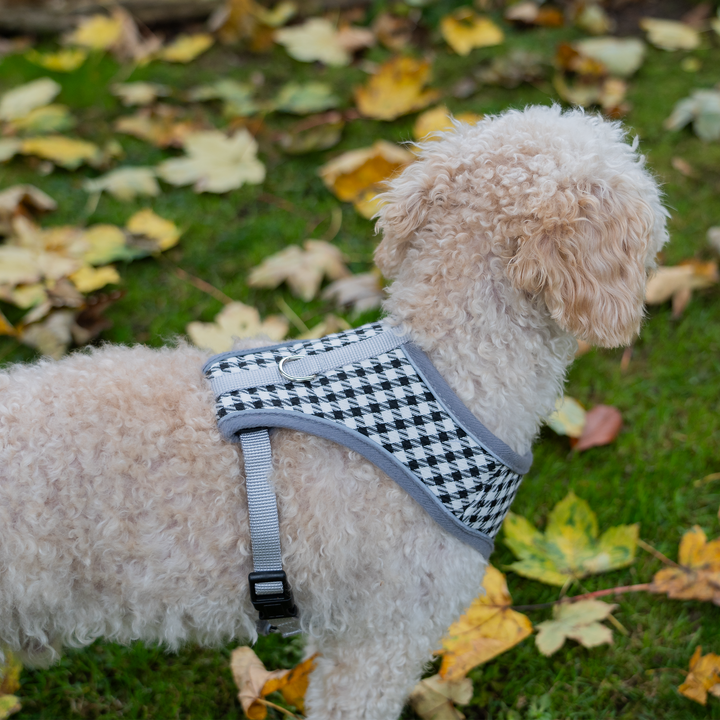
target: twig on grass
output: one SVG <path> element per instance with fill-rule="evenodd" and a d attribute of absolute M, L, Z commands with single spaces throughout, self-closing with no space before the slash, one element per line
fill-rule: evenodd
<path fill-rule="evenodd" d="M 488 607 L 509 607 L 510 609 L 523 611 L 549 608 L 559 604 L 572 603 L 577 602 L 581 600 L 590 599 L 612 595 L 616 595 L 634 592 L 648 591 L 651 587 L 651 583 L 644 583 L 635 585 L 621 586 L 582 594 L 575 596 L 562 598 L 558 600 L 546 603 L 533 604 L 529 605 L 493 606 Z"/>
<path fill-rule="evenodd" d="M 641 539 L 639 537 L 637 541 L 638 546 L 655 557 L 660 560 L 665 564 L 672 566 L 676 568 L 681 568 L 681 566 L 670 559 L 662 553 Z"/>
<path fill-rule="evenodd" d="M 198 289 L 210 295 L 224 304 L 228 304 L 234 302 L 233 299 L 209 283 L 189 273 L 178 267 L 173 267 L 174 271 L 177 277 L 191 284 Z"/>
<path fill-rule="evenodd" d="M 283 713 L 296 720 L 299 720 L 297 715 L 279 705 L 276 704 L 263 698 L 257 698 L 257 702 L 277 710 Z"/>

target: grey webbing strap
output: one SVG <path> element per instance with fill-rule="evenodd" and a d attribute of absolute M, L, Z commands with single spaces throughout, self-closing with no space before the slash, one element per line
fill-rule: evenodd
<path fill-rule="evenodd" d="M 351 343 L 345 346 L 313 355 L 293 356 L 298 358 L 287 365 L 288 372 L 295 378 L 299 379 L 323 373 L 333 369 L 379 356 L 407 342 L 410 338 L 396 334 L 393 330 L 388 329 L 370 338 Z M 213 392 L 216 398 L 227 392 L 241 390 L 253 387 L 262 387 L 272 384 L 283 384 L 293 381 L 282 375 L 277 365 L 266 368 L 223 373 L 210 379 Z M 259 347 L 258 352 L 263 350 Z"/>
<path fill-rule="evenodd" d="M 253 563 L 255 572 L 276 571 L 282 570 L 278 515 L 275 495 L 267 480 L 272 468 L 271 448 L 267 429 L 240 434 L 246 474 L 246 482 Z M 281 582 L 257 583 L 256 590 L 259 594 L 282 592 Z"/>
<path fill-rule="evenodd" d="M 240 434 L 239 438 L 243 450 L 254 573 L 249 576 L 251 599 L 260 616 L 257 624 L 259 633 L 278 632 L 285 637 L 298 633 L 300 629 L 291 589 L 282 568 L 278 513 L 275 494 L 268 481 L 272 466 L 272 457 L 268 431 L 263 429 Z M 270 574 L 273 581 L 264 582 L 261 574 Z"/>

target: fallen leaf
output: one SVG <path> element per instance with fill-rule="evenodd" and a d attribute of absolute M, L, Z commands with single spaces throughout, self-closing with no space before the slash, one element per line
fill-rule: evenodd
<path fill-rule="evenodd" d="M 590 448 L 609 444 L 616 438 L 622 427 L 622 415 L 615 407 L 604 405 L 598 405 L 591 409 L 585 416 L 585 423 L 581 434 L 573 448 L 574 452 L 581 452 Z"/>
<path fill-rule="evenodd" d="M 598 526 L 596 516 L 587 503 L 570 492 L 549 514 L 545 534 L 540 532 L 524 518 L 510 512 L 503 525 L 506 543 L 519 560 L 508 567 L 519 574 L 551 585 L 562 586 L 569 580 L 625 567 L 634 561 L 639 529 L 639 524 L 612 526 L 598 538 Z"/>
<path fill-rule="evenodd" d="M 523 23 L 521 24 L 549 27 L 562 27 L 564 24 L 564 17 L 562 12 L 555 8 L 545 7 L 541 7 L 536 3 L 528 0 L 511 5 L 505 12 L 505 19 L 509 21 Z"/>
<path fill-rule="evenodd" d="M 189 63 L 197 57 L 208 50 L 212 45 L 214 41 L 213 36 L 207 33 L 198 33 L 193 35 L 183 34 L 179 35 L 174 41 L 160 50 L 157 54 L 158 59 L 169 62 L 180 63 Z"/>
<path fill-rule="evenodd" d="M 306 659 L 290 670 L 275 671 L 263 686 L 262 693 L 265 696 L 277 691 L 281 693 L 285 702 L 295 707 L 299 712 L 304 712 L 304 697 L 308 687 L 310 673 L 314 670 L 318 653 Z"/>
<path fill-rule="evenodd" d="M 194 344 L 199 347 L 218 353 L 231 349 L 235 338 L 255 337 L 264 335 L 275 341 L 283 340 L 287 334 L 289 327 L 287 320 L 281 316 L 270 316 L 262 322 L 257 309 L 239 302 L 232 302 L 225 306 L 212 323 L 192 322 L 187 325 L 187 332 Z"/>
<path fill-rule="evenodd" d="M 361 49 L 373 46 L 376 41 L 374 33 L 370 29 L 348 25 L 344 25 L 338 29 L 338 41 L 341 47 L 351 54 L 351 55 Z"/>
<path fill-rule="evenodd" d="M 690 300 L 690 295 L 693 290 L 709 287 L 715 284 L 720 280 L 717 263 L 713 261 L 705 262 L 691 260 L 677 266 L 666 267 L 662 266 L 657 268 L 646 284 L 646 293 L 645 302 L 649 305 L 661 304 L 673 298 L 675 316 L 679 315 Z"/>
<path fill-rule="evenodd" d="M 720 605 L 720 538 L 707 543 L 707 536 L 699 526 L 695 526 L 684 534 L 679 547 L 678 558 L 679 566 L 665 567 L 655 574 L 650 588 L 652 592 L 667 594 L 669 598 L 682 600 L 695 599 Z"/>
<path fill-rule="evenodd" d="M 170 94 L 170 87 L 158 83 L 146 82 L 133 82 L 131 83 L 116 83 L 110 86 L 112 94 L 120 98 L 124 106 L 143 105 L 147 105 L 153 102 L 159 97 L 163 97 Z"/>
<path fill-rule="evenodd" d="M 193 88 L 189 94 L 189 99 L 197 101 L 220 99 L 224 101 L 223 114 L 230 117 L 245 117 L 253 115 L 261 109 L 261 105 L 255 101 L 253 97 L 255 90 L 252 85 L 227 78 L 222 78 L 214 83 Z"/>
<path fill-rule="evenodd" d="M 202 129 L 198 123 L 188 120 L 179 120 L 182 111 L 178 108 L 164 104 L 159 104 L 153 107 L 141 109 L 133 115 L 121 117 L 115 121 L 114 126 L 116 131 L 134 136 L 159 147 L 180 147 L 187 135 Z"/>
<path fill-rule="evenodd" d="M 382 282 L 379 272 L 372 271 L 365 273 L 351 275 L 336 280 L 325 289 L 322 295 L 323 299 L 333 300 L 339 307 L 351 305 L 354 313 L 359 314 L 380 307 L 384 296 Z"/>
<path fill-rule="evenodd" d="M 276 30 L 274 34 L 275 41 L 284 46 L 288 54 L 296 60 L 307 62 L 319 61 L 330 66 L 343 66 L 348 65 L 351 59 L 351 55 L 342 45 L 338 31 L 331 22 L 323 18 L 310 18 L 302 24 L 293 27 Z"/>
<path fill-rule="evenodd" d="M 0 192 L 0 234 L 8 234 L 11 229 L 11 222 L 13 218 L 22 215 L 29 217 L 32 212 L 47 212 L 57 209 L 57 204 L 54 199 L 34 186 L 27 184 L 21 184 L 12 186 Z"/>
<path fill-rule="evenodd" d="M 16 153 L 20 152 L 22 145 L 22 141 L 15 138 L 0 138 L 0 162 L 4 162 L 12 158 Z"/>
<path fill-rule="evenodd" d="M 34 49 L 29 50 L 26 54 L 25 57 L 29 62 L 55 72 L 72 72 L 77 69 L 84 63 L 87 58 L 87 53 L 84 49 L 78 48 L 68 48 L 49 53 L 39 52 Z"/>
<path fill-rule="evenodd" d="M 74 322 L 74 310 L 59 310 L 52 313 L 44 320 L 22 327 L 19 332 L 19 338 L 22 343 L 36 349 L 43 355 L 58 359 L 64 355 L 72 341 L 72 326 Z"/>
<path fill-rule="evenodd" d="M 593 599 L 587 599 L 571 603 L 566 602 L 553 606 L 553 620 L 545 621 L 535 626 L 538 631 L 536 638 L 536 645 L 543 655 L 548 656 L 553 654 L 563 646 L 567 638 L 574 640 L 586 648 L 590 648 L 605 644 L 612 644 L 612 634 L 609 628 L 600 624 L 600 621 L 605 620 L 617 606 Z"/>
<path fill-rule="evenodd" d="M 407 17 L 402 17 L 385 12 L 381 12 L 374 20 L 372 26 L 373 31 L 379 42 L 387 48 L 391 50 L 398 51 L 403 49 L 407 46 L 411 39 L 413 31 L 418 24 Z"/>
<path fill-rule="evenodd" d="M 15 133 L 40 134 L 67 131 L 77 124 L 68 107 L 58 104 L 50 104 L 35 109 L 23 117 L 8 123 L 7 132 Z"/>
<path fill-rule="evenodd" d="M 669 51 L 680 50 L 693 50 L 700 46 L 700 36 L 697 30 L 683 23 L 669 20 L 650 18 L 642 18 L 639 22 L 640 27 L 647 32 L 649 42 L 661 49 Z"/>
<path fill-rule="evenodd" d="M 164 251 L 173 247 L 177 244 L 182 233 L 174 223 L 158 215 L 150 209 L 146 208 L 135 213 L 128 221 L 126 225 L 127 230 L 134 234 L 144 236 L 157 242 L 157 250 Z"/>
<path fill-rule="evenodd" d="M 474 667 L 487 661 L 504 652 L 520 642 L 532 633 L 532 624 L 527 617 L 511 609 L 512 600 L 503 574 L 492 566 L 487 566 L 483 583 L 485 593 L 476 598 L 458 621 L 452 624 L 442 642 L 440 675 L 447 682 L 460 680 Z"/>
<path fill-rule="evenodd" d="M 5 659 L 4 663 L 0 665 L 0 695 L 10 695 L 16 692 L 20 687 L 20 676 L 22 669 L 22 665 L 11 651 L 4 649 Z"/>
<path fill-rule="evenodd" d="M 586 412 L 582 405 L 572 397 L 566 395 L 561 398 L 556 399 L 555 406 L 555 410 L 547 419 L 548 426 L 560 435 L 566 435 L 572 438 L 581 438 L 586 421 Z"/>
<path fill-rule="evenodd" d="M 104 265 L 113 261 L 133 259 L 134 255 L 128 251 L 126 244 L 126 235 L 119 227 L 108 224 L 98 224 L 87 229 L 83 234 L 84 248 L 82 259 L 85 263 L 92 265 Z"/>
<path fill-rule="evenodd" d="M 579 9 L 575 16 L 574 21 L 577 27 L 592 35 L 603 35 L 613 29 L 614 23 L 602 6 L 593 2 L 591 3 L 581 3 Z"/>
<path fill-rule="evenodd" d="M 154 169 L 147 167 L 126 167 L 114 170 L 96 179 L 84 181 L 83 188 L 89 193 L 99 193 L 106 191 L 116 198 L 123 201 L 130 201 L 139 195 L 156 196 L 161 192 L 155 177 Z"/>
<path fill-rule="evenodd" d="M 379 207 L 375 198 L 384 188 L 384 182 L 392 177 L 415 159 L 414 155 L 407 149 L 379 139 L 371 147 L 349 151 L 335 158 L 320 168 L 318 172 L 324 183 L 340 200 L 352 202 L 360 214 L 369 219 Z"/>
<path fill-rule="evenodd" d="M 262 183 L 265 178 L 265 167 L 257 158 L 257 143 L 247 130 L 241 128 L 228 138 L 225 134 L 217 130 L 188 133 L 182 141 L 187 157 L 167 160 L 157 166 L 157 175 L 170 184 L 181 186 L 193 183 L 195 192 L 205 192 L 222 193 L 241 187 L 244 183 L 255 184 Z"/>
<path fill-rule="evenodd" d="M 111 48 L 120 40 L 123 29 L 121 17 L 115 14 L 111 17 L 103 14 L 98 14 L 87 17 L 81 18 L 76 29 L 64 38 L 64 43 L 96 50 L 107 50 Z"/>
<path fill-rule="evenodd" d="M 393 120 L 403 115 L 422 109 L 436 100 L 439 96 L 438 91 L 423 89 L 429 80 L 431 69 L 430 62 L 418 60 L 408 57 L 397 57 L 381 65 L 364 86 L 354 89 L 358 110 L 367 117 L 383 120 Z"/>
<path fill-rule="evenodd" d="M 494 58 L 488 66 L 477 69 L 474 74 L 481 83 L 501 85 L 507 88 L 514 88 L 524 82 L 534 83 L 544 78 L 545 73 L 542 56 L 536 53 L 518 49 L 513 49 L 506 55 Z"/>
<path fill-rule="evenodd" d="M 16 696 L 10 695 L 0 696 L 0 720 L 4 720 L 11 715 L 21 710 L 21 705 L 19 700 Z"/>
<path fill-rule="evenodd" d="M 455 708 L 455 704 L 466 705 L 472 699 L 473 691 L 472 681 L 468 678 L 463 678 L 453 681 L 447 681 L 437 674 L 420 681 L 415 687 L 408 698 L 411 705 L 415 711 L 422 720 L 461 720 L 465 717 Z"/>
<path fill-rule="evenodd" d="M 80 293 L 89 293 L 99 289 L 109 284 L 119 284 L 121 280 L 119 275 L 113 266 L 105 266 L 97 268 L 86 266 L 71 274 L 69 278 Z"/>
<path fill-rule="evenodd" d="M 611 75 L 622 77 L 629 77 L 639 69 L 643 62 L 646 51 L 646 44 L 638 38 L 597 37 L 576 41 L 573 46 L 580 54 L 603 64 Z"/>
<path fill-rule="evenodd" d="M 318 82 L 299 83 L 291 82 L 283 86 L 278 93 L 274 101 L 275 108 L 281 111 L 303 115 L 311 113 L 321 112 L 337 106 L 341 100 L 332 92 L 331 87 L 324 83 Z"/>
<path fill-rule="evenodd" d="M 471 8 L 463 7 L 442 18 L 440 25 L 441 33 L 444 39 L 457 54 L 464 56 L 468 55 L 470 51 L 476 48 L 492 46 L 500 44 L 505 40 L 502 30 L 487 17 L 477 15 Z"/>
<path fill-rule="evenodd" d="M 79 345 L 84 345 L 104 331 L 112 327 L 113 323 L 103 315 L 105 310 L 120 299 L 126 294 L 124 290 L 116 290 L 109 293 L 102 293 L 93 295 L 87 298 L 83 306 L 76 315 L 74 324 L 71 329 L 74 341 Z"/>
<path fill-rule="evenodd" d="M 707 232 L 707 239 L 710 246 L 718 253 L 720 253 L 720 226 L 709 228 Z"/>
<path fill-rule="evenodd" d="M 708 692 L 720 698 L 720 655 L 709 653 L 703 656 L 701 646 L 697 646 L 689 664 L 689 671 L 684 682 L 678 689 L 681 694 L 702 705 L 706 705 Z"/>
<path fill-rule="evenodd" d="M 695 172 L 689 162 L 682 158 L 678 157 L 673 157 L 671 160 L 671 164 L 673 168 L 677 170 L 682 174 L 687 177 L 691 177 L 695 176 Z"/>
<path fill-rule="evenodd" d="M 280 135 L 278 139 L 283 150 L 290 154 L 301 154 L 331 148 L 340 141 L 345 123 L 340 112 L 331 112 L 321 116 L 314 116 L 300 122 L 287 132 Z"/>
<path fill-rule="evenodd" d="M 74 139 L 59 135 L 50 135 L 42 137 L 27 138 L 21 142 L 20 150 L 23 154 L 34 155 L 48 160 L 72 171 L 84 163 L 94 163 L 101 154 L 100 148 L 93 143 L 82 140 Z"/>
<path fill-rule="evenodd" d="M 329 243 L 319 240 L 305 240 L 304 250 L 297 245 L 292 245 L 268 257 L 250 273 L 248 284 L 253 287 L 275 288 L 283 282 L 287 283 L 293 293 L 307 302 L 314 298 L 325 275 L 333 281 L 349 275 L 341 251 Z"/>
<path fill-rule="evenodd" d="M 35 109 L 49 104 L 61 90 L 61 86 L 50 78 L 41 78 L 9 90 L 0 97 L 0 120 L 9 121 L 16 120 L 25 116 Z"/>
<path fill-rule="evenodd" d="M 23 284 L 34 283 L 40 280 L 42 276 L 42 272 L 39 266 L 36 254 L 28 248 L 14 246 L 5 244 L 0 247 L 0 285 L 9 285 L 13 286 Z"/>
<path fill-rule="evenodd" d="M 439 106 L 419 114 L 413 126 L 413 136 L 417 141 L 424 140 L 435 139 L 429 136 L 442 132 L 455 129 L 452 119 L 452 116 L 445 106 Z M 469 124 L 474 124 L 483 117 L 473 113 L 461 113 L 454 116 L 457 121 L 465 122 Z"/>
<path fill-rule="evenodd" d="M 309 339 L 318 339 L 328 335 L 350 330 L 351 326 L 347 321 L 333 314 L 327 314 L 322 320 L 307 331 L 299 335 L 298 339 L 304 340 Z"/>
<path fill-rule="evenodd" d="M 689 97 L 678 102 L 675 106 L 671 115 L 665 120 L 664 127 L 670 130 L 678 130 L 692 121 L 695 133 L 704 141 L 712 141 L 720 139 L 720 90 L 694 90 Z"/>

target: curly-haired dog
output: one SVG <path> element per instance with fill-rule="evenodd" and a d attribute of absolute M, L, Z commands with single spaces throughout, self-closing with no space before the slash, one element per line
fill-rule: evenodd
<path fill-rule="evenodd" d="M 208 355 L 185 345 L 174 348 L 107 347 L 0 372 L 0 643 L 31 656 L 52 658 L 62 645 L 83 646 L 100 636 L 119 641 L 160 641 L 172 648 L 187 640 L 214 644 L 233 638 L 255 639 L 255 614 L 247 591 L 251 557 L 241 449 L 218 433 L 212 394 L 200 370 Z M 424 145 L 418 159 L 391 183 L 378 223 L 384 235 L 376 253 L 377 265 L 392 282 L 385 308 L 389 325 L 402 327 L 425 352 L 470 411 L 517 453 L 526 453 L 561 389 L 578 337 L 605 348 L 630 343 L 642 323 L 645 276 L 667 235 L 658 187 L 618 124 L 578 112 L 535 106 L 461 126 Z M 438 526 L 401 488 L 362 456 L 328 440 L 290 430 L 278 430 L 272 440 L 284 567 L 292 584 L 310 649 L 322 652 L 305 699 L 311 720 L 395 719 L 444 631 L 479 592 L 486 560 L 482 555 Z"/>

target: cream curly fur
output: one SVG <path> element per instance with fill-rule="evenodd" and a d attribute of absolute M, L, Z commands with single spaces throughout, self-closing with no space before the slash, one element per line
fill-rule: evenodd
<path fill-rule="evenodd" d="M 231 638 L 256 639 L 247 583 L 251 562 L 243 471 L 239 446 L 225 442 L 217 430 L 211 392 L 200 371 L 207 354 L 182 344 L 174 348 L 108 347 L 0 372 L 0 642 L 37 661 L 53 659 L 62 645 L 81 646 L 100 636 L 119 641 L 161 641 L 172 649 L 187 640 L 216 644 Z M 464 125 L 423 146 L 419 160 L 392 182 L 377 224 L 384 234 L 375 259 L 392 284 L 385 307 L 389 323 L 405 327 L 476 416 L 517 452 L 526 452 L 559 392 L 578 337 L 606 346 L 628 343 L 640 328 L 645 274 L 666 237 L 665 216 L 656 184 L 619 125 L 576 111 L 563 114 L 558 108 L 535 107 L 487 119 L 473 127 Z M 284 430 L 272 436 L 284 566 L 293 585 L 310 651 L 322 652 L 305 699 L 310 720 L 393 720 L 447 627 L 479 592 L 485 564 L 480 555 L 438 527 L 397 485 L 359 455 L 324 439 Z"/>

